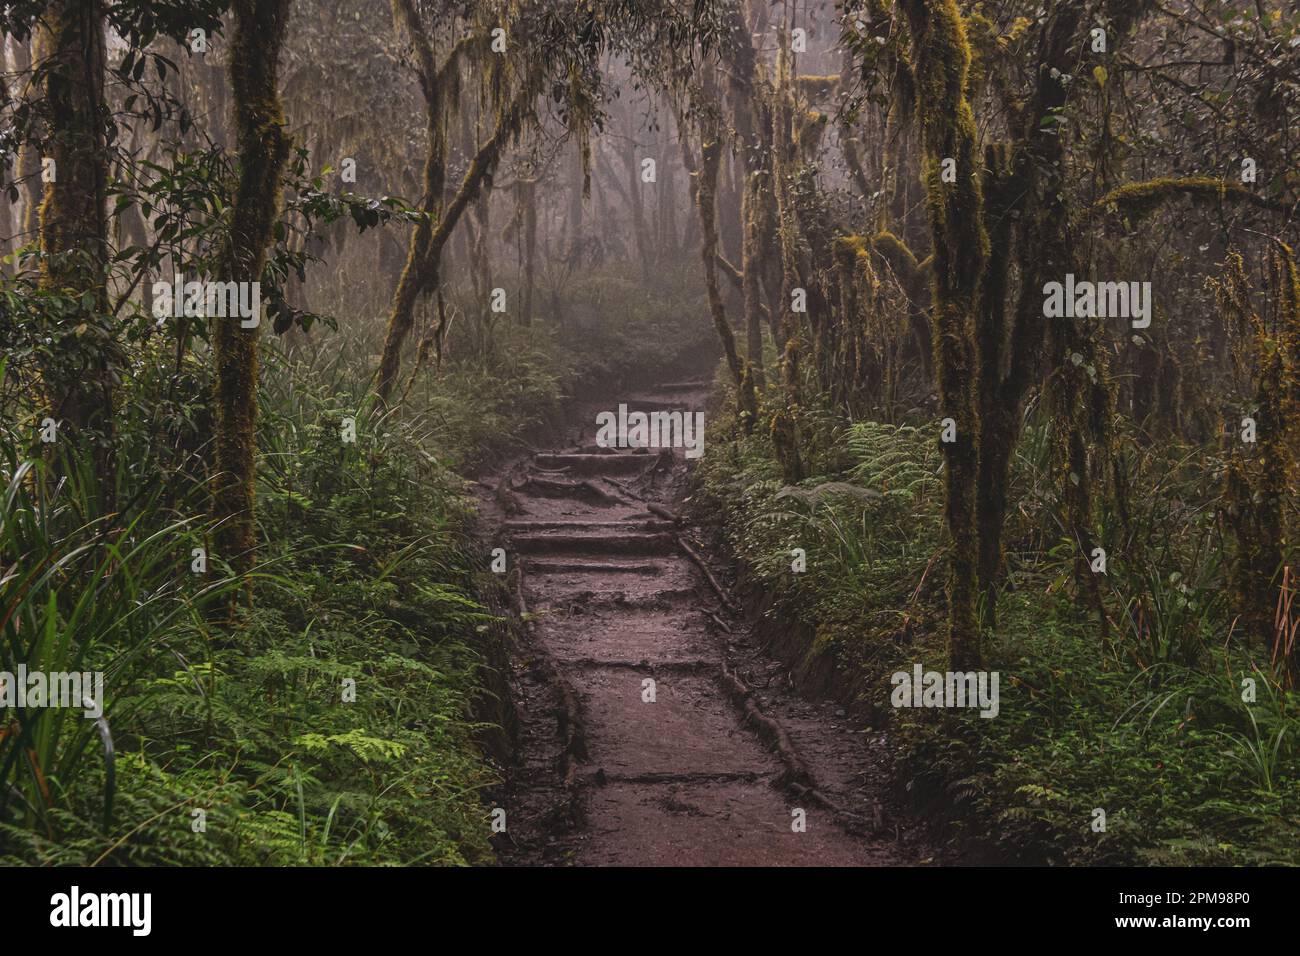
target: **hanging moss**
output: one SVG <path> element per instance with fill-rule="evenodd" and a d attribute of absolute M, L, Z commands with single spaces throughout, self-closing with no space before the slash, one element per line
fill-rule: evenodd
<path fill-rule="evenodd" d="M 852 374 L 851 383 L 857 386 L 861 361 L 860 344 L 867 339 L 857 331 L 866 324 L 859 298 L 859 274 L 863 267 L 869 268 L 869 246 L 860 236 L 840 236 L 832 243 L 838 298 L 839 321 L 846 331 L 841 360 L 844 366 Z M 843 374 L 833 379 L 831 398 L 837 404 L 853 401 Z"/>
<path fill-rule="evenodd" d="M 967 75 L 966 96 L 973 100 L 978 97 L 986 82 L 989 64 L 997 50 L 998 31 L 992 21 L 977 9 L 966 14 L 965 19 L 965 27 L 970 56 L 970 62 Z"/>

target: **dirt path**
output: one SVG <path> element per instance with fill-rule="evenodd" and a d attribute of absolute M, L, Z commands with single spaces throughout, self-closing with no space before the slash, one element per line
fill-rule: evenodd
<path fill-rule="evenodd" d="M 729 599 L 710 583 L 699 547 L 675 519 L 688 475 L 683 451 L 601 449 L 594 444 L 597 411 L 618 408 L 616 402 L 577 408 L 572 445 L 528 457 L 500 478 L 486 509 L 499 523 L 528 622 L 529 642 L 512 675 L 521 722 L 521 764 L 508 788 L 507 832 L 497 838 L 498 853 L 506 864 L 642 865 L 892 865 L 922 862 L 927 853 L 881 814 L 872 741 L 846 724 L 843 710 L 802 700 L 791 691 L 783 669 L 755 647 Z M 681 383 L 646 391 L 626 399 L 630 410 L 702 410 L 708 394 L 702 383 Z M 795 832 L 799 809 L 807 826 Z"/>

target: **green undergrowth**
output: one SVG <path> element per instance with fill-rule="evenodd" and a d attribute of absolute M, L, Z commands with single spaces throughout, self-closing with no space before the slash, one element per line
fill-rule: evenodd
<path fill-rule="evenodd" d="M 590 274 L 574 290 L 600 304 L 599 329 L 575 321 L 495 328 L 490 350 L 477 352 L 452 336 L 441 368 L 419 370 L 399 412 L 381 413 L 369 396 L 381 325 L 265 339 L 260 397 L 258 515 L 261 542 L 250 607 L 238 601 L 234 626 L 226 626 L 235 588 L 222 555 L 211 553 L 204 475 L 211 433 L 211 360 L 201 352 L 178 359 L 166 346 L 145 343 L 119 398 L 116 489 L 103 489 L 87 446 L 67 439 L 48 449 L 34 440 L 39 408 L 0 421 L 0 608 L 4 615 L 0 669 L 97 670 L 106 673 L 103 720 L 65 709 L 18 709 L 0 715 L 0 864 L 379 865 L 491 863 L 489 794 L 510 758 L 512 712 L 504 678 L 511 629 L 476 530 L 471 478 L 561 424 L 566 403 L 581 390 L 651 372 L 698 350 L 689 324 L 691 290 L 633 297 L 617 274 Z M 195 548 L 205 550 L 206 570 L 194 571 Z"/>
<path fill-rule="evenodd" d="M 17 727 L 0 747 L 9 780 L 46 780 L 6 804 L 0 823 L 0 859 L 12 863 L 253 865 L 458 864 L 490 860 L 487 812 L 479 794 L 497 778 L 476 723 L 501 634 L 474 594 L 473 573 L 480 562 L 469 533 L 473 514 L 463 480 L 451 466 L 487 453 L 480 445 L 454 443 L 455 429 L 418 413 L 381 417 L 361 401 L 363 382 L 279 358 L 268 362 L 260 435 L 259 518 L 263 540 L 251 609 L 241 608 L 234 628 L 220 625 L 230 588 L 220 555 L 211 555 L 207 574 L 193 574 L 190 555 L 209 540 L 198 487 L 177 500 L 172 493 L 188 483 L 179 470 L 118 493 L 119 501 L 135 500 L 129 518 L 82 520 L 97 505 L 57 482 L 46 462 L 21 476 L 11 467 L 4 523 L 19 564 L 36 567 L 107 548 L 102 578 L 88 596 L 83 575 L 57 570 L 26 590 L 5 588 L 20 605 L 19 626 L 8 627 L 6 659 L 33 661 L 68 643 L 107 674 L 105 715 L 114 751 L 65 720 L 62 739 L 34 760 L 17 749 Z M 493 420 L 508 420 L 503 405 L 518 398 L 483 386 L 473 393 Z M 47 710 L 31 720 L 30 736 L 40 740 L 55 713 Z M 342 442 L 343 417 L 356 417 L 356 443 Z M 49 633 L 46 649 L 27 647 L 26 635 Z M 77 614 L 86 596 L 100 607 Z M 463 387 L 468 371 L 445 383 Z"/>
<path fill-rule="evenodd" d="M 918 812 L 940 823 L 951 843 L 1008 860 L 1065 864 L 1300 864 L 1300 762 L 1297 758 L 1298 699 L 1273 683 L 1265 651 L 1228 642 L 1230 621 L 1219 599 L 1223 577 L 1202 541 L 1213 525 L 1214 462 L 1209 451 L 1148 449 L 1127 462 L 1136 487 L 1123 529 L 1108 529 L 1119 553 L 1108 574 L 1107 608 L 1118 629 L 1111 652 L 1105 649 L 1095 619 L 1082 611 L 1072 592 L 1069 550 L 1036 529 L 1052 526 L 1044 427 L 1030 426 L 1019 450 L 1013 500 L 1021 503 L 1007 530 L 1011 579 L 1000 600 L 998 628 L 988 636 L 988 669 L 1000 672 L 1000 712 L 990 720 L 974 709 L 894 708 L 890 702 L 892 673 L 944 669 L 946 559 L 937 425 L 838 424 L 835 415 L 804 412 L 816 475 L 793 487 L 784 486 L 766 435 L 738 436 L 731 406 L 723 403 L 696 474 L 695 509 L 721 520 L 723 535 L 772 624 L 766 633 L 803 635 L 793 653 L 795 672 L 852 704 L 868 722 L 886 728 L 891 776 Z M 793 571 L 797 548 L 806 552 L 806 572 Z M 1243 701 L 1244 679 L 1253 681 L 1255 702 Z"/>

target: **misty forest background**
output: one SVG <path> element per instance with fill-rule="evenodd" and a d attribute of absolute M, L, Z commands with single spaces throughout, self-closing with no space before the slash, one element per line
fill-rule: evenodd
<path fill-rule="evenodd" d="M 1300 11 L 1281 0 L 846 0 L 476 0 L 23 0 L 0 5 L 0 257 L 0 669 L 104 670 L 109 688 L 102 721 L 50 709 L 0 715 L 0 862 L 30 864 L 278 864 L 491 863 L 489 800 L 511 764 L 512 711 L 501 678 L 515 633 L 475 535 L 469 480 L 555 426 L 576 394 L 619 395 L 634 383 L 710 377 L 717 400 L 692 500 L 775 614 L 806 637 L 795 671 L 887 735 L 898 793 L 955 845 L 983 841 L 1007 859 L 1072 863 L 1300 863 L 1296 457 L 1300 454 L 1300 283 L 1295 252 L 1299 195 Z M 889 673 L 924 666 L 1001 672 L 1000 715 L 889 708 Z M 266 319 L 253 330 L 223 319 L 153 317 L 154 281 L 260 281 Z M 1153 283 L 1153 321 L 1043 318 L 1043 286 L 1066 277 Z M 791 574 L 791 549 L 807 549 L 807 573 Z"/>

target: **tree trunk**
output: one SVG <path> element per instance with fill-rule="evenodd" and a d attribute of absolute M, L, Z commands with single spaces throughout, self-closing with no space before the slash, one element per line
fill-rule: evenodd
<path fill-rule="evenodd" d="M 629 105 L 628 114 L 628 138 L 629 144 L 624 153 L 628 190 L 628 201 L 637 253 L 644 277 L 648 279 L 651 273 L 650 250 L 646 227 L 640 170 L 637 155 L 632 109 Z"/>
<path fill-rule="evenodd" d="M 109 154 L 104 138 L 104 79 L 106 64 L 103 10 L 101 0 L 61 0 L 50 4 L 40 22 L 33 44 L 33 61 L 43 66 L 50 135 L 45 158 L 53 161 L 39 211 L 42 287 L 80 298 L 84 304 L 61 322 L 52 352 L 42 370 L 52 416 L 65 422 L 73 439 L 92 445 L 106 507 L 112 507 L 115 469 L 113 449 L 113 369 L 118 363 L 118 348 L 107 322 L 106 268 L 108 244 L 106 206 Z"/>
<path fill-rule="evenodd" d="M 742 205 L 742 260 L 741 271 L 743 303 L 747 336 L 747 358 L 755 387 L 761 391 L 765 386 L 762 328 L 760 274 L 762 263 L 759 211 L 761 197 L 763 174 L 757 171 L 750 173 L 744 191 Z"/>
<path fill-rule="evenodd" d="M 1074 39 L 1081 13 L 1068 5 L 1058 7 L 1045 27 L 1037 67 L 1038 81 L 1009 160 L 1004 150 L 990 149 L 986 157 L 986 221 L 991 224 L 991 255 L 980 298 L 978 341 L 981 426 L 977 504 L 980 545 L 979 579 L 983 592 L 983 621 L 986 627 L 995 627 L 997 600 L 1003 561 L 1002 537 L 1008 503 L 1006 491 L 1010 478 L 1010 463 L 1021 429 L 1025 399 L 1037 376 L 1045 330 L 1041 299 L 1044 284 L 1072 270 L 1063 193 L 1064 144 L 1060 132 L 1043 122 L 1066 102 L 1067 88 L 1060 80 L 1074 54 Z M 1011 235 L 1008 224 L 1018 221 L 1019 291 L 1011 327 L 1007 330 L 1006 307 Z"/>
<path fill-rule="evenodd" d="M 391 0 L 395 24 L 408 32 L 416 53 L 425 105 L 427 145 L 423 173 L 422 194 L 419 207 L 425 215 L 412 231 L 404 265 L 393 296 L 378 376 L 377 395 L 386 403 L 395 384 L 400 367 L 401 350 L 413 324 L 415 307 L 420 294 L 434 279 L 433 273 L 437 266 L 429 257 L 428 246 L 433 230 L 433 214 L 440 206 L 446 178 L 447 140 L 441 90 L 438 85 L 441 71 L 434 57 L 432 46 L 412 0 Z"/>
<path fill-rule="evenodd" d="M 695 192 L 702 233 L 701 257 L 703 264 L 711 317 L 736 387 L 743 424 L 747 431 L 752 430 L 757 412 L 752 379 L 741 362 L 730 325 L 727 319 L 717 275 L 717 257 L 719 240 L 715 210 L 717 186 L 722 147 L 718 125 L 702 119 L 700 171 Z"/>
<path fill-rule="evenodd" d="M 1002 367 L 1008 343 L 1006 313 L 1013 222 L 1012 209 L 1022 190 L 1019 180 L 1013 175 L 1005 147 L 991 146 L 986 151 L 984 180 L 985 214 L 989 229 L 990 253 L 981 288 L 976 323 L 979 376 L 977 386 L 981 427 L 976 501 L 979 544 L 978 579 L 983 591 L 982 621 L 987 628 L 995 626 L 998 585 L 1002 562 L 1002 532 L 1006 514 L 1010 458 L 1019 432 L 1021 395 L 1009 403 L 1003 389 Z"/>
<path fill-rule="evenodd" d="M 42 196 L 40 178 L 41 164 L 37 149 L 29 142 L 24 142 L 19 150 L 18 158 L 17 179 L 20 183 L 20 199 L 14 210 L 15 248 L 29 242 L 39 234 L 39 216 L 38 211 Z M 31 43 L 26 43 L 15 37 L 10 37 L 12 71 L 25 77 L 24 84 L 29 84 L 33 58 Z M 20 95 L 20 91 L 12 89 L 11 94 L 16 98 Z"/>
<path fill-rule="evenodd" d="M 565 256 L 572 256 L 583 238 L 584 203 L 587 190 L 587 177 L 584 171 L 583 145 L 578 144 L 575 149 L 576 156 L 572 165 L 568 207 L 566 216 L 564 233 L 565 237 L 563 252 Z"/>
<path fill-rule="evenodd" d="M 522 209 L 522 222 L 524 251 L 522 303 L 520 318 L 520 324 L 530 326 L 532 322 L 536 243 L 538 230 L 536 199 L 536 179 L 529 179 L 520 182 Z"/>
<path fill-rule="evenodd" d="M 452 71 L 460 69 L 460 57 L 481 41 L 476 38 L 461 39 L 440 65 L 435 59 L 433 47 L 412 0 L 391 0 L 395 23 L 407 31 L 415 49 L 425 103 L 428 144 L 423 175 L 424 183 L 420 209 L 427 214 L 412 233 L 405 264 L 394 293 L 375 390 L 381 402 L 387 403 L 397 382 L 403 348 L 413 326 L 415 306 L 422 295 L 436 292 L 440 284 L 441 253 L 468 205 L 477 198 L 485 182 L 494 172 L 507 141 L 518 134 L 535 94 L 535 76 L 526 79 L 523 87 L 498 115 L 492 136 L 477 150 L 454 196 L 444 204 L 443 194 L 446 183 L 448 96 Z"/>
<path fill-rule="evenodd" d="M 776 67 L 777 79 L 771 112 L 771 145 L 773 192 L 775 208 L 775 245 L 779 255 L 779 298 L 772 307 L 785 403 L 774 412 L 771 427 L 772 441 L 786 484 L 794 484 L 806 477 L 800 438 L 799 420 L 800 406 L 800 366 L 803 350 L 799 320 L 793 310 L 793 292 L 800 287 L 795 239 L 796 224 L 790 189 L 794 157 L 792 118 L 792 101 L 789 94 L 790 70 L 788 48 L 788 33 L 784 33 Z"/>
<path fill-rule="evenodd" d="M 291 145 L 284 124 L 278 88 L 278 71 L 291 0 L 235 0 L 230 67 L 233 117 L 239 160 L 239 172 L 230 213 L 230 230 L 220 254 L 217 275 L 219 281 L 260 282 L 281 198 L 281 176 Z M 218 522 L 216 550 L 238 574 L 245 574 L 252 566 L 255 550 L 255 435 L 260 324 L 245 329 L 237 319 L 216 319 L 212 333 L 216 378 L 216 430 L 213 487 L 213 513 Z"/>
<path fill-rule="evenodd" d="M 383 403 L 388 401 L 400 370 L 402 349 L 413 325 L 415 305 L 421 295 L 436 292 L 440 285 L 441 253 L 468 205 L 477 197 L 485 182 L 495 170 L 507 141 L 518 133 L 535 93 L 530 87 L 519 94 L 498 118 L 494 133 L 479 149 L 466 172 L 455 195 L 442 211 L 435 227 L 430 220 L 422 221 L 413 234 L 406 264 L 394 296 L 378 377 L 377 394 Z M 432 152 L 426 166 L 426 182 L 433 157 Z"/>
<path fill-rule="evenodd" d="M 934 302 L 936 362 L 941 414 L 956 423 L 956 440 L 942 443 L 945 459 L 945 516 L 953 543 L 949 587 L 948 667 L 955 671 L 978 669 L 982 661 L 980 631 L 976 613 L 978 546 L 976 506 L 980 425 L 977 416 L 974 324 L 977 299 L 988 253 L 973 113 L 965 91 L 970 59 L 963 18 L 954 0 L 906 0 L 916 72 L 927 191 L 934 252 Z M 945 157 L 956 161 L 956 183 L 947 184 L 942 181 L 942 164 Z"/>

